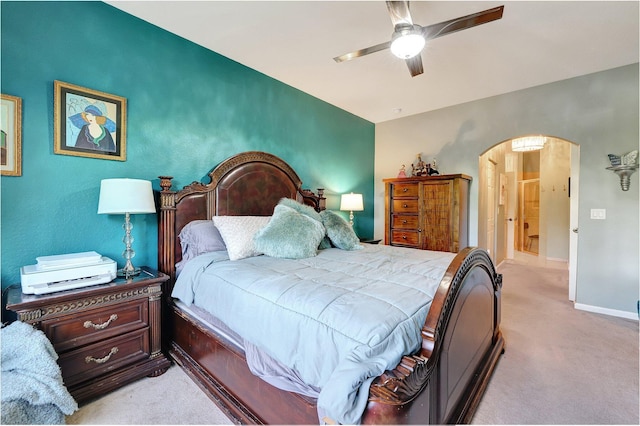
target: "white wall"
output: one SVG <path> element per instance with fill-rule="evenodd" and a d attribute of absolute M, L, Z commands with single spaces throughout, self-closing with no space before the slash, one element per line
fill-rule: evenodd
<path fill-rule="evenodd" d="M 470 193 L 470 245 L 478 245 L 478 159 L 480 154 L 498 143 L 523 134 L 539 133 L 562 138 L 580 145 L 579 227 L 577 289 L 576 302 L 582 305 L 600 307 L 614 311 L 635 312 L 639 294 L 639 173 L 631 177 L 631 191 L 621 191 L 617 176 L 608 170 L 608 153 L 622 154 L 639 148 L 639 84 L 638 63 L 623 67 L 536 87 L 382 123 L 376 124 L 375 197 L 375 238 L 382 238 L 384 234 L 384 189 L 382 179 L 396 176 L 401 165 L 406 163 L 408 171 L 417 153 L 422 153 L 422 159 L 429 163 L 435 156 L 441 173 L 464 173 L 473 177 Z M 606 208 L 608 218 L 602 222 L 588 219 L 591 208 Z"/>

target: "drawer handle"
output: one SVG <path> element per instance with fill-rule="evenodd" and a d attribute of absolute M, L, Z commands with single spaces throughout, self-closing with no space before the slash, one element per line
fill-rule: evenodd
<path fill-rule="evenodd" d="M 403 220 L 402 222 L 403 224 L 407 224 L 408 223 L 407 220 Z"/>
<path fill-rule="evenodd" d="M 118 315 L 116 314 L 112 314 L 107 321 L 101 324 L 95 324 L 91 321 L 85 321 L 83 325 L 85 329 L 86 328 L 93 328 L 96 330 L 100 330 L 104 329 L 110 325 L 110 323 L 118 319 Z"/>
<path fill-rule="evenodd" d="M 101 358 L 95 358 L 91 356 L 86 356 L 85 361 L 87 364 L 91 362 L 94 362 L 98 364 L 102 364 L 108 361 L 112 356 L 118 352 L 118 348 L 117 347 L 113 347 L 110 351 L 105 357 Z"/>
<path fill-rule="evenodd" d="M 406 208 L 409 206 L 405 203 L 404 205 L 403 203 L 403 207 Z"/>
<path fill-rule="evenodd" d="M 402 237 L 403 240 L 406 240 L 407 238 L 406 234 L 405 236 L 404 234 Z"/>
<path fill-rule="evenodd" d="M 403 192 L 407 192 L 408 190 L 408 188 L 403 188 Z"/>

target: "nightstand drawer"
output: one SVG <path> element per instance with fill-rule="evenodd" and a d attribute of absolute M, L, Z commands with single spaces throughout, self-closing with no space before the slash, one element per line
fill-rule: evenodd
<path fill-rule="evenodd" d="M 71 386 L 79 382 L 84 381 L 144 359 L 150 356 L 148 328 L 144 328 L 110 339 L 74 350 L 60 355 L 58 362 L 61 368 L 65 385 Z"/>
<path fill-rule="evenodd" d="M 418 185 L 414 184 L 393 184 L 392 195 L 394 197 L 418 197 Z"/>
<path fill-rule="evenodd" d="M 148 326 L 148 304 L 145 298 L 91 310 L 74 316 L 70 316 L 43 321 L 42 328 L 58 353 L 77 347 Z"/>
<path fill-rule="evenodd" d="M 392 228 L 397 229 L 418 229 L 419 219 L 417 215 L 396 215 L 392 217 Z"/>
<path fill-rule="evenodd" d="M 417 247 L 419 243 L 419 235 L 418 231 L 404 231 L 392 230 L 391 235 L 392 236 L 391 241 L 391 245 L 401 245 L 406 246 Z"/>
<path fill-rule="evenodd" d="M 418 202 L 417 198 L 412 200 L 393 200 L 393 213 L 418 213 L 419 208 L 418 207 Z"/>

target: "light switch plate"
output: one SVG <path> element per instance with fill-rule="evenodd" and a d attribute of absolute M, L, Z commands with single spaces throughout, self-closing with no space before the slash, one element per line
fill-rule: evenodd
<path fill-rule="evenodd" d="M 606 219 L 606 209 L 591 209 L 590 213 L 590 217 L 591 219 L 602 220 Z"/>

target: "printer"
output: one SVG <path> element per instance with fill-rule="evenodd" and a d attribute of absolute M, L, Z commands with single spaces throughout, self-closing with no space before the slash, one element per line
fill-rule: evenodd
<path fill-rule="evenodd" d="M 40 257 L 36 258 L 37 264 L 21 267 L 21 282 L 22 292 L 26 294 L 43 294 L 95 285 L 110 282 L 116 278 L 117 265 L 115 261 L 94 251 Z"/>

